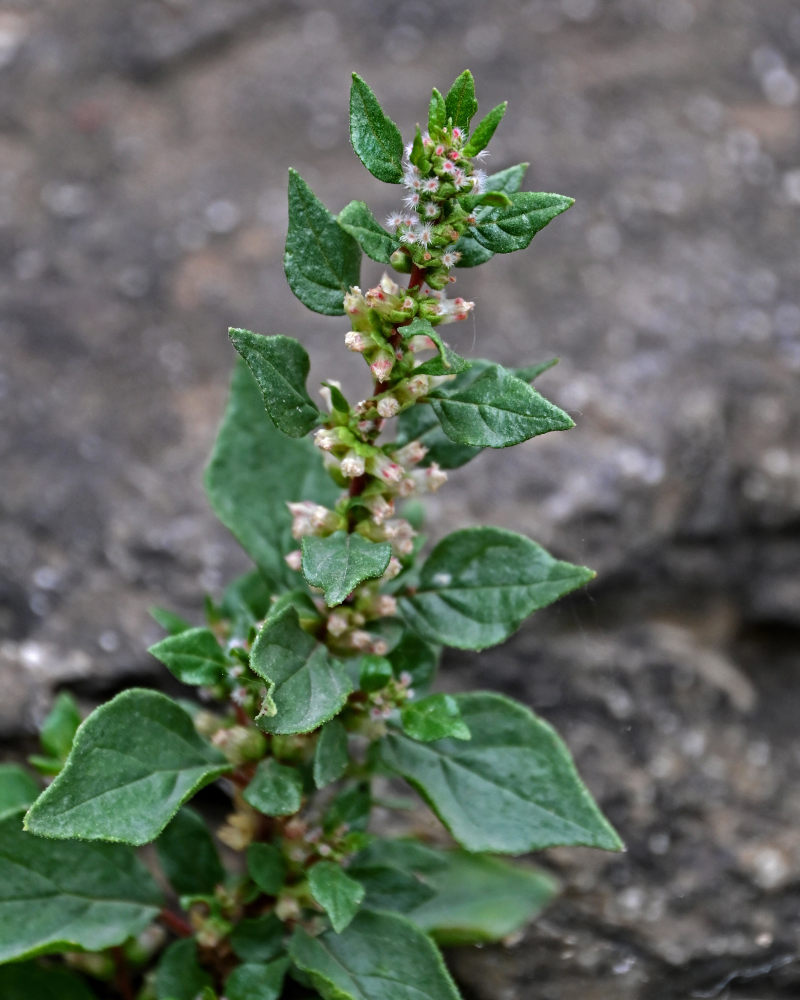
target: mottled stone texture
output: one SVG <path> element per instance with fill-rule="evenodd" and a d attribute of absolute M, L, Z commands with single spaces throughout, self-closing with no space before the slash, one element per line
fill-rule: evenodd
<path fill-rule="evenodd" d="M 484 110 L 509 97 L 509 112 L 492 145 L 491 169 L 530 159 L 529 187 L 573 195 L 578 203 L 523 252 L 460 276 L 459 290 L 478 304 L 473 321 L 447 329 L 458 352 L 516 363 L 562 357 L 539 387 L 576 417 L 576 430 L 478 459 L 434 499 L 432 532 L 485 519 L 532 535 L 566 558 L 596 566 L 600 577 L 589 591 L 541 615 L 501 650 L 449 659 L 447 685 L 498 687 L 530 702 L 562 729 L 589 780 L 630 846 L 627 856 L 611 859 L 586 851 L 552 852 L 543 860 L 566 881 L 563 899 L 513 948 L 459 953 L 455 964 L 470 1000 L 571 1000 L 798 995 L 800 849 L 797 638 L 800 625 L 800 252 L 800 10 L 794 0 L 562 0 L 375 3 L 271 0 L 11 0 L 0 16 L 0 664 L 0 727 L 7 740 L 28 735 L 60 685 L 85 697 L 158 675 L 143 648 L 158 635 L 145 610 L 156 602 L 196 616 L 203 588 L 215 591 L 244 561 L 207 507 L 198 483 L 223 403 L 232 355 L 224 330 L 228 324 L 299 336 L 314 358 L 313 377 L 338 376 L 358 393 L 364 375 L 341 348 L 347 323 L 308 314 L 291 296 L 281 272 L 287 167 L 294 165 L 335 211 L 356 196 L 388 212 L 398 193 L 366 175 L 347 145 L 347 93 L 353 68 L 369 81 L 406 134 L 424 116 L 429 86 L 445 87 L 466 64 L 474 70 Z M 365 283 L 380 273 L 367 261 Z"/>

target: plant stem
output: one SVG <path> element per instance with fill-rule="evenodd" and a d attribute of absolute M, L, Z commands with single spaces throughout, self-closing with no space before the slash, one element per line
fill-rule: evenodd
<path fill-rule="evenodd" d="M 111 948 L 111 954 L 115 964 L 115 986 L 122 1000 L 133 1000 L 134 995 L 130 978 L 130 970 L 127 959 L 123 949 L 119 946 Z"/>
<path fill-rule="evenodd" d="M 159 918 L 162 923 L 180 937 L 191 937 L 194 931 L 185 919 L 169 910 L 165 908 L 160 911 Z"/>

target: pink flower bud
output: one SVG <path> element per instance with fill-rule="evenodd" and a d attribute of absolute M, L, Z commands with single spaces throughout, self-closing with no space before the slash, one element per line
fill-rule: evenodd
<path fill-rule="evenodd" d="M 429 390 L 429 381 L 428 376 L 420 374 L 408 379 L 405 384 L 406 391 L 414 398 L 424 395 Z"/>
<path fill-rule="evenodd" d="M 396 578 L 402 571 L 402 564 L 395 556 L 391 556 L 389 563 L 382 577 L 382 579 L 387 581 Z"/>
<path fill-rule="evenodd" d="M 413 440 L 393 453 L 393 458 L 399 463 L 405 465 L 410 464 L 414 465 L 419 463 L 425 456 L 429 449 L 419 440 Z"/>
<path fill-rule="evenodd" d="M 365 630 L 357 629 L 350 634 L 350 644 L 354 649 L 365 652 L 372 652 L 373 635 Z"/>
<path fill-rule="evenodd" d="M 375 607 L 375 611 L 379 617 L 390 617 L 396 615 L 397 611 L 397 601 L 392 595 L 379 595 Z"/>
<path fill-rule="evenodd" d="M 326 452 L 332 451 L 339 442 L 339 437 L 336 431 L 328 428 L 319 428 L 314 435 L 314 442 L 315 446 Z"/>
<path fill-rule="evenodd" d="M 408 477 L 402 480 L 398 485 L 397 492 L 401 498 L 406 499 L 413 495 L 417 488 L 417 484 L 414 478 Z"/>
<path fill-rule="evenodd" d="M 370 369 L 375 379 L 380 383 L 387 381 L 393 369 L 394 360 L 391 354 L 386 351 L 380 351 L 370 365 Z"/>
<path fill-rule="evenodd" d="M 345 344 L 348 349 L 354 352 L 363 353 L 369 346 L 370 342 L 363 334 L 354 330 L 350 330 L 345 336 Z"/>
<path fill-rule="evenodd" d="M 369 471 L 373 475 L 387 483 L 398 483 L 403 477 L 404 471 L 400 465 L 392 460 L 387 456 L 381 453 L 370 458 L 369 463 Z"/>
<path fill-rule="evenodd" d="M 394 501 L 381 495 L 374 495 L 364 499 L 365 506 L 369 509 L 372 521 L 377 525 L 382 525 L 384 521 L 393 516 L 395 511 Z"/>
<path fill-rule="evenodd" d="M 333 612 L 328 616 L 327 623 L 327 631 L 331 636 L 338 637 L 344 634 L 349 628 L 349 623 L 346 616 L 337 612 Z"/>
<path fill-rule="evenodd" d="M 300 548 L 287 554 L 284 558 L 289 568 L 295 571 L 300 571 L 302 563 L 302 554 Z"/>

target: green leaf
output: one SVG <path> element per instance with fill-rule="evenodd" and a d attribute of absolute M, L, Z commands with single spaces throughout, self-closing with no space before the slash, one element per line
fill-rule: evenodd
<path fill-rule="evenodd" d="M 403 175 L 402 161 L 403 145 L 401 134 L 396 124 L 385 115 L 375 95 L 363 79 L 353 72 L 350 96 L 350 136 L 353 149 L 365 167 L 378 179 L 388 183 L 400 183 Z"/>
<path fill-rule="evenodd" d="M 484 186 L 487 192 L 500 192 L 510 195 L 519 191 L 529 164 L 522 163 L 492 174 L 486 178 Z M 495 254 L 484 247 L 467 233 L 456 243 L 456 248 L 462 255 L 456 266 L 461 268 L 477 266 L 491 259 Z M 486 208 L 475 211 L 479 220 L 488 217 L 491 209 Z"/>
<path fill-rule="evenodd" d="M 391 254 L 399 247 L 399 240 L 381 227 L 366 204 L 361 201 L 351 201 L 338 215 L 337 220 L 340 226 L 355 239 L 364 252 L 374 261 L 388 264 Z"/>
<path fill-rule="evenodd" d="M 232 637 L 246 638 L 252 626 L 264 619 L 273 607 L 273 589 L 263 575 L 257 569 L 234 579 L 225 589 L 219 607 L 219 614 L 230 621 Z"/>
<path fill-rule="evenodd" d="M 402 916 L 388 913 L 361 911 L 341 935 L 330 931 L 314 939 L 300 928 L 296 929 L 289 946 L 290 955 L 295 964 L 306 974 L 325 1000 L 458 1000 L 459 994 L 436 948 L 428 937 Z"/>
<path fill-rule="evenodd" d="M 541 363 L 529 365 L 515 370 L 514 373 L 517 377 L 522 379 L 527 382 L 534 382 L 540 375 L 554 367 L 558 362 L 559 358 L 553 358 Z"/>
<path fill-rule="evenodd" d="M 322 727 L 316 744 L 313 765 L 313 775 L 315 786 L 320 789 L 339 779 L 344 773 L 349 763 L 347 731 L 338 719 L 333 719 Z"/>
<path fill-rule="evenodd" d="M 188 630 L 192 627 L 191 623 L 181 617 L 168 609 L 156 606 L 149 608 L 149 615 L 166 631 L 172 635 Z"/>
<path fill-rule="evenodd" d="M 248 803 L 260 812 L 270 816 L 281 816 L 293 814 L 299 810 L 302 804 L 303 784 L 301 773 L 294 768 L 281 764 L 272 757 L 260 761 L 253 778 L 243 792 L 243 796 Z"/>
<path fill-rule="evenodd" d="M 277 589 L 297 587 L 297 575 L 285 565 L 284 556 L 298 545 L 291 535 L 292 518 L 286 506 L 287 502 L 311 498 L 320 504 L 333 507 L 340 493 L 320 461 L 319 452 L 309 440 L 292 440 L 277 429 L 266 413 L 258 387 L 244 362 L 239 360 L 234 371 L 229 402 L 205 477 L 207 495 L 216 515 L 238 540 L 260 568 L 268 586 Z"/>
<path fill-rule="evenodd" d="M 443 341 L 438 331 L 427 321 L 416 317 L 412 322 L 402 329 L 403 337 L 408 338 L 420 335 L 429 337 L 436 346 L 439 356 L 423 363 L 414 368 L 414 374 L 425 374 L 437 376 L 463 373 L 471 368 L 471 363 L 447 346 Z"/>
<path fill-rule="evenodd" d="M 369 821 L 372 802 L 369 782 L 359 782 L 344 790 L 335 797 L 326 814 L 324 826 L 327 831 L 332 831 L 345 824 L 352 830 L 364 831 Z"/>
<path fill-rule="evenodd" d="M 166 877 L 177 894 L 187 896 L 212 894 L 216 886 L 224 881 L 225 875 L 213 838 L 203 818 L 189 807 L 183 807 L 167 826 L 155 844 L 160 865 Z"/>
<path fill-rule="evenodd" d="M 359 674 L 359 687 L 362 691 L 371 692 L 380 690 L 386 686 L 393 677 L 394 673 L 391 662 L 387 658 L 374 654 L 367 654 L 361 660 Z"/>
<path fill-rule="evenodd" d="M 231 945 L 238 958 L 245 962 L 252 963 L 268 962 L 280 955 L 283 950 L 283 942 L 285 925 L 271 912 L 266 916 L 242 920 L 234 928 L 230 936 Z"/>
<path fill-rule="evenodd" d="M 397 645 L 389 653 L 387 657 L 391 664 L 395 675 L 398 679 L 406 672 L 411 678 L 411 686 L 418 692 L 430 686 L 437 672 L 440 652 L 438 648 L 433 647 L 421 639 L 413 632 L 405 631 Z"/>
<path fill-rule="evenodd" d="M 392 877 L 412 879 L 423 892 L 416 900 L 409 892 L 409 905 L 394 906 L 390 896 L 386 908 L 399 909 L 420 928 L 433 936 L 439 943 L 449 945 L 482 943 L 500 940 L 517 931 L 537 915 L 555 895 L 558 885 L 549 875 L 533 867 L 460 850 L 438 850 L 412 840 L 389 840 L 377 839 L 354 859 L 350 870 L 367 888 L 366 905 L 376 906 L 373 900 L 382 898 L 384 882 L 388 884 Z"/>
<path fill-rule="evenodd" d="M 534 541 L 512 532 L 488 526 L 464 529 L 446 536 L 434 549 L 422 567 L 416 592 L 400 597 L 399 609 L 407 624 L 424 639 L 462 649 L 481 649 L 501 642 L 510 636 L 531 613 L 544 607 L 592 579 L 595 574 L 587 568 L 556 560 Z"/>
<path fill-rule="evenodd" d="M 63 969 L 52 967 L 44 967 L 35 962 L 9 965 L 0 968 L 0 996 L 5 1000 L 96 1000 L 96 996 L 79 977 Z"/>
<path fill-rule="evenodd" d="M 357 586 L 367 580 L 379 578 L 387 568 L 391 555 L 391 546 L 388 542 L 378 543 L 372 542 L 357 533 L 350 533 L 342 530 L 325 537 L 307 536 L 302 538 L 302 572 L 308 583 L 323 590 L 326 604 L 331 607 L 341 604 Z"/>
<path fill-rule="evenodd" d="M 11 813 L 17 813 L 21 808 L 30 805 L 40 794 L 41 788 L 36 779 L 23 768 L 14 764 L 0 764 L 0 819 Z"/>
<path fill-rule="evenodd" d="M 431 405 L 444 433 L 455 443 L 476 447 L 508 447 L 550 431 L 569 429 L 575 425 L 566 413 L 548 401 L 527 383 L 500 365 L 493 365 L 482 373 L 473 383 L 462 389 L 454 388 L 431 397 Z"/>
<path fill-rule="evenodd" d="M 511 193 L 512 203 L 510 207 L 493 211 L 469 230 L 469 234 L 482 246 L 495 253 L 508 253 L 526 248 L 536 234 L 552 220 L 573 205 L 575 200 L 558 194 L 526 192 Z"/>
<path fill-rule="evenodd" d="M 197 946 L 194 937 L 176 941 L 169 945 L 162 955 L 157 968 L 155 979 L 156 993 L 158 1000 L 195 1000 L 202 990 L 212 985 L 212 978 L 199 964 Z"/>
<path fill-rule="evenodd" d="M 75 734 L 81 722 L 81 714 L 73 697 L 67 692 L 61 692 L 56 699 L 40 730 L 40 742 L 46 753 L 55 758 L 64 760 L 70 752 Z"/>
<path fill-rule="evenodd" d="M 475 98 L 475 89 L 473 76 L 469 70 L 465 70 L 456 79 L 447 94 L 445 100 L 446 112 L 453 125 L 467 130 L 471 120 L 478 108 L 478 104 Z"/>
<path fill-rule="evenodd" d="M 417 125 L 413 142 L 409 158 L 409 162 L 418 168 L 422 174 L 426 174 L 429 170 L 431 164 L 426 155 L 420 127 Z"/>
<path fill-rule="evenodd" d="M 472 852 L 522 853 L 560 845 L 580 845 L 615 850 L 623 848 L 619 838 L 600 812 L 579 777 L 566 747 L 551 727 L 525 707 L 501 695 L 481 692 L 455 696 L 472 739 L 468 742 L 446 739 L 431 743 L 418 743 L 399 733 L 391 733 L 379 744 L 382 763 L 415 786 L 461 846 Z"/>
<path fill-rule="evenodd" d="M 265 893 L 276 896 L 283 887 L 286 877 L 286 862 L 282 851 L 275 844 L 255 842 L 247 846 L 247 865 L 250 876 L 259 888 Z M 287 798 L 286 794 L 281 795 L 281 789 L 276 793 L 275 787 L 276 783 L 273 776 L 272 786 L 270 790 L 270 796 L 273 802 L 282 797 Z M 294 797 L 295 787 L 287 782 L 288 797 Z"/>
<path fill-rule="evenodd" d="M 206 628 L 191 628 L 184 631 L 167 637 L 150 647 L 148 652 L 162 662 L 183 684 L 212 686 L 225 678 L 228 665 L 228 658 L 218 642 L 213 632 Z"/>
<path fill-rule="evenodd" d="M 228 978 L 225 985 L 225 995 L 228 1000 L 279 1000 L 282 994 L 285 975 L 289 965 L 289 958 L 281 958 L 267 964 L 255 963 L 246 963 L 235 969 Z"/>
<path fill-rule="evenodd" d="M 268 696 L 274 704 L 274 715 L 264 714 L 257 719 L 258 726 L 268 732 L 286 734 L 308 732 L 332 718 L 340 711 L 353 687 L 344 664 L 332 657 L 327 649 L 301 628 L 296 610 L 290 607 L 266 622 L 256 639 L 251 654 L 251 669 L 269 683 Z"/>
<path fill-rule="evenodd" d="M 147 870 L 138 860 L 131 849 L 118 845 L 59 842 L 38 838 L 22 831 L 21 814 L 15 813 L 0 820 L 0 858 L 3 874 L 0 884 L 0 963 L 54 951 L 82 949 L 97 951 L 119 944 L 144 930 L 157 915 L 163 903 L 160 893 Z"/>
<path fill-rule="evenodd" d="M 447 112 L 445 100 L 438 89 L 433 88 L 432 94 L 429 105 L 428 125 L 429 133 L 433 133 L 440 130 L 446 126 L 447 122 Z"/>
<path fill-rule="evenodd" d="M 359 282 L 361 252 L 355 240 L 338 225 L 336 219 L 318 199 L 297 172 L 289 169 L 289 221 L 284 258 L 284 268 L 288 282 L 295 296 L 312 311 L 328 315 L 340 315 L 344 313 L 343 299 L 349 288 Z"/>
<path fill-rule="evenodd" d="M 360 853 L 354 860 L 349 871 L 365 888 L 364 906 L 368 909 L 387 910 L 407 914 L 434 896 L 434 891 L 413 872 L 404 870 L 393 863 L 382 862 L 378 860 L 365 860 Z M 371 859 L 370 847 L 367 851 Z"/>
<path fill-rule="evenodd" d="M 470 732 L 463 720 L 456 699 L 450 695 L 439 693 L 408 704 L 401 710 L 401 722 L 404 732 L 413 739 L 425 742 L 429 742 L 448 737 L 461 740 L 470 740 Z"/>
<path fill-rule="evenodd" d="M 473 157 L 487 146 L 500 122 L 504 116 L 507 108 L 507 101 L 494 108 L 480 121 L 472 133 L 462 152 L 465 157 Z"/>
<path fill-rule="evenodd" d="M 247 364 L 260 389 L 266 410 L 276 426 L 288 436 L 297 438 L 302 437 L 317 425 L 320 419 L 320 411 L 313 403 L 306 389 L 306 381 L 310 367 L 309 357 L 298 340 L 280 335 L 266 336 L 239 329 L 232 329 L 228 330 L 230 338 L 237 351 Z"/>
<path fill-rule="evenodd" d="M 156 838 L 184 802 L 204 786 L 231 769 L 221 753 L 198 737 L 189 715 L 166 695 L 142 689 L 128 689 L 94 711 L 81 725 L 65 767 L 25 815 L 25 829 L 44 837 L 118 841 L 139 846 Z"/>
<path fill-rule="evenodd" d="M 336 933 L 341 933 L 353 920 L 366 892 L 361 884 L 348 876 L 337 862 L 323 860 L 316 863 L 309 869 L 308 876 L 309 888 L 314 899 L 326 912 Z"/>

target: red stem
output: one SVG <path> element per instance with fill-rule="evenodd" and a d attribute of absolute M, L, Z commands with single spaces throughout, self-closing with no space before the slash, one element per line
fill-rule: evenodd
<path fill-rule="evenodd" d="M 111 952 L 115 965 L 115 986 L 119 993 L 122 1000 L 134 1000 L 134 996 L 132 986 L 130 980 L 130 971 L 127 959 L 123 949 L 118 946 L 112 948 Z"/>
<path fill-rule="evenodd" d="M 162 923 L 180 937 L 192 937 L 193 931 L 189 923 L 180 916 L 165 908 L 160 911 L 159 918 Z"/>

